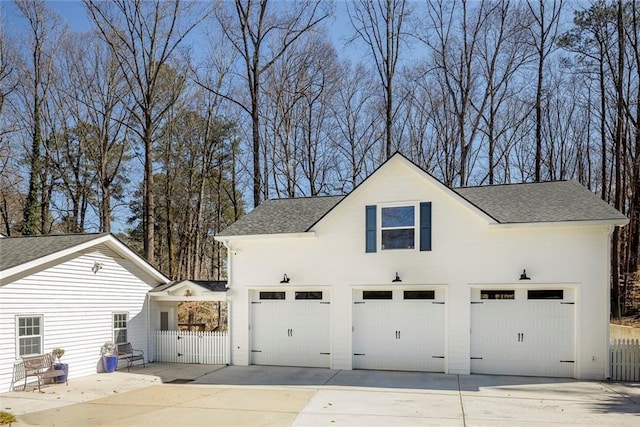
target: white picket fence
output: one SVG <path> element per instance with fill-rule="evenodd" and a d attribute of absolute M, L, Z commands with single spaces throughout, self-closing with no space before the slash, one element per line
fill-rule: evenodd
<path fill-rule="evenodd" d="M 626 339 L 613 339 L 610 344 L 611 380 L 618 381 L 640 381 L 640 340 Z"/>
<path fill-rule="evenodd" d="M 228 332 L 210 332 L 178 331 L 172 330 L 170 331 L 156 331 L 155 335 L 156 361 L 161 362 L 177 363 L 200 364 L 228 364 Z"/>

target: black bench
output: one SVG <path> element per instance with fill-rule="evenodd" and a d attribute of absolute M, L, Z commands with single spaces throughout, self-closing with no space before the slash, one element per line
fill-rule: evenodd
<path fill-rule="evenodd" d="M 130 342 L 118 344 L 117 345 L 118 360 L 127 360 L 127 369 L 128 371 L 135 361 L 142 361 L 143 367 L 147 368 L 146 367 L 143 350 L 133 349 Z"/>

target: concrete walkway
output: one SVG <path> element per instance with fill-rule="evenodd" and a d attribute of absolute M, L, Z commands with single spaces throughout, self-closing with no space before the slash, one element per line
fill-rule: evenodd
<path fill-rule="evenodd" d="M 176 365 L 155 363 L 145 368 L 137 367 L 128 373 L 99 374 L 69 381 L 69 386 L 54 385 L 43 388 L 41 392 L 16 392 L 0 394 L 0 409 L 13 413 L 20 420 L 12 426 L 259 426 L 325 426 L 332 425 L 355 426 L 406 426 L 429 425 L 462 426 L 535 426 L 543 424 L 593 426 L 640 426 L 640 384 L 609 383 L 543 378 L 370 371 L 340 371 L 320 369 L 272 367 L 223 367 L 200 365 Z"/>

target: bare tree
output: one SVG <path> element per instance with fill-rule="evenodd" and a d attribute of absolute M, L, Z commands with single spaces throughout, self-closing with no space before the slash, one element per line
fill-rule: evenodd
<path fill-rule="evenodd" d="M 534 25 L 530 26 L 530 41 L 537 53 L 536 92 L 535 107 L 535 142 L 536 146 L 535 163 L 535 181 L 541 181 L 542 153 L 542 145 L 543 111 L 542 106 L 543 102 L 545 63 L 548 57 L 557 47 L 556 42 L 562 9 L 564 4 L 564 0 L 528 0 L 527 5 L 534 20 Z"/>
<path fill-rule="evenodd" d="M 337 164 L 335 169 L 341 174 L 334 185 L 343 193 L 350 191 L 366 178 L 373 169 L 373 165 L 371 160 L 373 148 L 380 143 L 377 111 L 372 104 L 374 99 L 374 82 L 370 72 L 362 63 L 353 65 L 346 61 L 342 66 L 341 79 L 341 84 L 337 89 L 336 99 L 332 106 L 336 130 L 335 134 L 331 134 L 334 148 L 338 154 L 334 160 Z"/>
<path fill-rule="evenodd" d="M 434 34 L 421 38 L 431 50 L 434 72 L 441 86 L 442 100 L 447 113 L 455 120 L 457 139 L 451 142 L 455 145 L 445 149 L 451 152 L 459 151 L 458 163 L 455 169 L 461 186 L 467 185 L 474 151 L 474 143 L 479 130 L 479 124 L 482 116 L 478 113 L 484 110 L 488 98 L 485 94 L 477 98 L 479 71 L 477 60 L 481 37 L 485 30 L 487 18 L 496 5 L 483 0 L 473 7 L 467 0 L 449 2 L 442 0 L 428 2 L 427 16 Z M 450 176 L 450 170 L 445 175 Z"/>
<path fill-rule="evenodd" d="M 241 107 L 251 118 L 253 201 L 256 207 L 267 194 L 267 186 L 263 186 L 261 169 L 260 103 L 262 76 L 302 35 L 313 30 L 330 15 L 331 11 L 327 4 L 318 0 L 308 0 L 291 3 L 277 9 L 269 7 L 269 0 L 235 0 L 233 11 L 224 4 L 217 11 L 216 16 L 226 37 L 230 40 L 243 61 L 245 87 L 250 99 L 249 107 L 244 103 L 241 97 L 230 94 L 223 94 L 226 98 Z"/>
<path fill-rule="evenodd" d="M 48 95 L 52 79 L 53 51 L 59 25 L 57 16 L 48 9 L 44 1 L 16 0 L 16 5 L 29 24 L 30 33 L 29 42 L 29 48 L 30 58 L 26 67 L 21 73 L 23 80 L 21 87 L 25 107 L 30 111 L 25 116 L 30 132 L 31 149 L 28 156 L 30 169 L 29 178 L 29 188 L 24 208 L 22 227 L 22 233 L 28 235 L 43 233 L 47 232 L 49 221 L 49 206 L 52 188 L 50 180 L 48 159 L 44 156 L 43 147 L 46 142 L 43 136 L 43 107 Z"/>
<path fill-rule="evenodd" d="M 482 79 L 484 83 L 484 97 L 486 101 L 484 110 L 480 112 L 483 123 L 481 129 L 487 140 L 487 176 L 489 184 L 495 184 L 496 164 L 505 155 L 508 148 L 508 144 L 503 144 L 501 152 L 499 144 L 512 127 L 520 124 L 526 115 L 516 116 L 505 114 L 503 110 L 509 102 L 513 102 L 517 96 L 519 89 L 513 89 L 515 79 L 522 76 L 523 67 L 532 59 L 532 51 L 526 44 L 525 32 L 528 24 L 526 20 L 526 16 L 518 5 L 514 5 L 508 0 L 497 1 L 495 6 L 489 10 L 487 24 L 482 34 L 478 53 Z"/>
<path fill-rule="evenodd" d="M 149 262 L 154 263 L 155 258 L 154 207 L 153 163 L 153 147 L 156 129 L 176 98 L 159 98 L 159 75 L 162 69 L 170 60 L 187 35 L 203 20 L 209 15 L 205 12 L 194 18 L 190 9 L 195 3 L 185 5 L 178 0 L 149 2 L 141 0 L 116 0 L 107 3 L 94 0 L 83 0 L 86 7 L 102 38 L 108 43 L 134 97 L 135 105 L 131 111 L 137 125 L 136 130 L 144 148 L 144 180 L 143 227 L 144 255 Z"/>
<path fill-rule="evenodd" d="M 411 13 L 410 8 L 406 0 L 359 0 L 346 3 L 350 21 L 355 32 L 355 37 L 351 40 L 359 39 L 366 45 L 375 64 L 378 76 L 384 92 L 385 140 L 385 157 L 389 158 L 392 153 L 393 144 L 394 104 L 394 79 L 401 49 L 400 44 L 407 41 L 406 25 Z"/>

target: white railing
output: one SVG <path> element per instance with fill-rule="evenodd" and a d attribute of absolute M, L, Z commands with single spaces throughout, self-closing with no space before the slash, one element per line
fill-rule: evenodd
<path fill-rule="evenodd" d="M 173 330 L 171 331 L 155 331 L 156 361 L 160 362 L 179 363 L 206 364 L 228 364 L 228 336 L 227 332 L 207 332 L 177 331 Z"/>
<path fill-rule="evenodd" d="M 640 340 L 626 339 L 613 339 L 610 344 L 610 362 L 611 380 L 618 381 L 640 381 Z"/>

